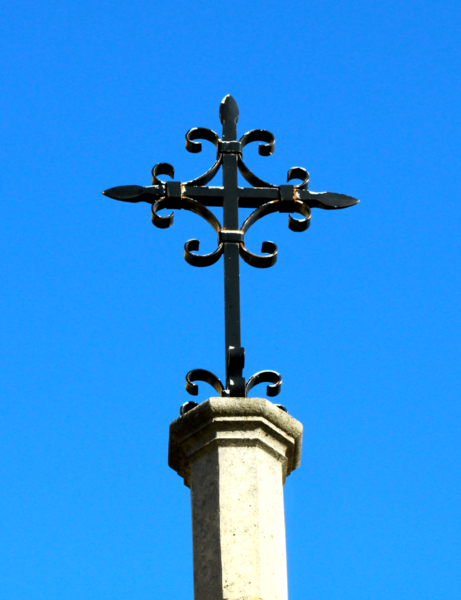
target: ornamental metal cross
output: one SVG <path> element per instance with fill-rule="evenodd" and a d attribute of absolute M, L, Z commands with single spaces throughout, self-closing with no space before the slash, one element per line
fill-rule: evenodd
<path fill-rule="evenodd" d="M 159 163 L 152 168 L 152 185 L 147 187 L 132 185 L 115 187 L 103 192 L 106 196 L 130 203 L 146 202 L 152 205 L 151 217 L 154 225 L 160 228 L 169 228 L 173 223 L 174 213 L 163 217 L 157 213 L 162 209 L 185 209 L 200 215 L 214 228 L 218 235 L 218 247 L 213 253 L 202 255 L 196 253 L 199 249 L 199 240 L 193 239 L 185 243 L 184 258 L 191 265 L 201 267 L 212 265 L 224 255 L 225 333 L 226 387 L 212 372 L 202 369 L 195 369 L 186 374 L 186 390 L 193 395 L 198 395 L 198 387 L 193 381 L 209 382 L 220 396 L 245 397 L 256 384 L 267 382 L 267 395 L 275 396 L 280 392 L 282 379 L 278 372 L 266 370 L 255 374 L 246 383 L 243 374 L 245 352 L 241 344 L 239 256 L 252 267 L 265 268 L 274 265 L 277 259 L 277 245 L 268 241 L 262 244 L 261 255 L 254 254 L 245 247 L 244 235 L 254 223 L 266 215 L 276 212 L 300 214 L 301 220 L 288 215 L 288 228 L 299 233 L 310 226 L 311 208 L 340 209 L 357 204 L 358 200 L 347 195 L 325 192 L 319 193 L 308 191 L 309 173 L 302 167 L 289 168 L 286 181 L 301 180 L 298 185 L 273 185 L 262 180 L 249 170 L 242 158 L 243 148 L 251 142 L 259 141 L 259 155 L 270 156 L 275 148 L 275 138 L 269 131 L 260 129 L 250 131 L 237 140 L 238 105 L 230 94 L 221 102 L 219 114 L 222 125 L 222 139 L 212 130 L 205 128 L 193 128 L 186 133 L 186 150 L 196 154 L 202 150 L 202 143 L 193 140 L 206 140 L 216 145 L 217 157 L 213 166 L 200 177 L 184 183 L 173 181 L 164 182 L 159 179 L 160 174 L 174 178 L 174 167 L 167 163 Z M 222 165 L 223 185 L 219 187 L 206 186 L 214 177 Z M 239 228 L 239 207 L 255 209 Z M 216 217 L 207 207 L 223 207 L 223 227 Z M 238 182 L 238 171 L 253 187 L 239 187 Z"/>

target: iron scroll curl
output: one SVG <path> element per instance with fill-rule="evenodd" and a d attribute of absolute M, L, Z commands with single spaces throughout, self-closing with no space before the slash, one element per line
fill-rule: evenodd
<path fill-rule="evenodd" d="M 247 397 L 250 390 L 255 386 L 261 383 L 271 383 L 267 387 L 266 392 L 268 396 L 273 397 L 277 396 L 280 393 L 282 384 L 282 377 L 278 372 L 270 370 L 266 370 L 257 373 L 251 377 L 247 382 L 245 388 L 245 393 Z"/>
<path fill-rule="evenodd" d="M 184 209 L 200 216 L 208 222 L 218 235 L 222 228 L 220 223 L 216 217 L 212 212 L 199 202 L 188 197 L 183 196 L 179 199 L 162 198 L 158 200 L 152 205 L 151 216 L 152 223 L 157 227 L 162 228 L 168 228 L 173 224 L 174 214 L 163 217 L 157 214 L 159 210 L 169 208 Z M 209 266 L 217 262 L 223 253 L 224 247 L 223 243 L 219 242 L 217 249 L 211 253 L 203 255 L 192 253 L 199 249 L 200 241 L 196 239 L 191 239 L 185 243 L 184 250 L 184 258 L 190 265 L 198 267 L 204 267 Z"/>
<path fill-rule="evenodd" d="M 258 268 L 268 268 L 274 265 L 277 260 L 278 249 L 276 244 L 270 241 L 266 241 L 262 243 L 261 252 L 267 253 L 267 255 L 257 255 L 251 252 L 245 247 L 245 243 L 241 241 L 239 251 L 240 255 L 245 262 L 251 266 Z M 265 216 L 278 211 L 278 201 L 272 201 L 263 205 L 251 213 L 243 223 L 241 227 L 241 232 L 246 233 L 253 224 Z"/>
<path fill-rule="evenodd" d="M 192 128 L 186 133 L 185 140 L 186 138 L 185 146 L 188 151 L 192 153 L 200 153 L 202 150 L 202 143 L 194 140 L 205 140 L 215 144 L 217 151 L 217 157 L 215 162 L 209 170 L 202 175 L 192 180 L 188 181 L 185 185 L 196 186 L 203 186 L 210 182 L 216 175 L 222 163 L 222 155 L 219 151 L 220 138 L 215 132 L 207 128 Z"/>
<path fill-rule="evenodd" d="M 174 209 L 185 209 L 202 217 L 211 225 L 218 235 L 222 228 L 219 221 L 211 211 L 199 202 L 182 194 L 182 185 L 203 185 L 212 179 L 219 169 L 221 162 L 221 157 L 219 154 L 217 161 L 205 174 L 185 184 L 179 184 L 179 191 L 172 196 L 166 195 L 152 203 L 151 220 L 156 227 L 163 229 L 171 227 L 174 221 L 174 211 L 165 217 L 158 214 L 160 210 L 169 208 Z M 217 249 L 211 253 L 203 255 L 193 253 L 200 248 L 200 240 L 192 239 L 185 243 L 184 250 L 184 259 L 193 266 L 202 267 L 210 266 L 219 260 L 223 252 L 224 247 L 222 243 L 218 243 Z M 196 128 L 186 132 L 186 148 L 191 152 L 196 153 L 201 151 L 201 143 L 192 140 L 199 139 L 205 139 L 212 142 L 217 146 L 219 142 L 219 138 L 215 132 L 204 128 Z M 165 175 L 174 178 L 175 168 L 170 163 L 157 163 L 152 170 L 152 185 L 162 185 L 168 193 L 168 183 L 159 179 L 159 175 Z"/>
<path fill-rule="evenodd" d="M 257 255 L 249 251 L 245 246 L 244 242 L 240 242 L 240 255 L 244 261 L 251 266 L 259 268 L 268 268 L 274 265 L 277 260 L 278 249 L 276 243 L 267 241 L 262 244 L 261 252 L 265 252 L 269 255 Z M 288 227 L 295 232 L 306 231 L 310 224 L 311 210 L 307 205 L 298 200 L 292 200 L 291 211 L 302 215 L 304 219 L 296 219 L 289 215 L 288 219 Z M 241 227 L 241 231 L 245 233 L 249 230 L 251 226 L 266 215 L 277 212 L 284 212 L 281 200 L 274 200 L 263 205 L 251 213 L 244 222 Z"/>
<path fill-rule="evenodd" d="M 248 144 L 256 141 L 263 142 L 259 144 L 258 153 L 262 156 L 270 156 L 275 151 L 275 136 L 269 131 L 261 129 L 256 129 L 246 133 L 240 138 L 240 142 L 242 150 Z M 254 187 L 264 187 L 275 188 L 276 186 L 265 181 L 260 178 L 251 171 L 244 162 L 240 153 L 238 159 L 238 168 L 243 178 Z"/>
<path fill-rule="evenodd" d="M 192 382 L 199 381 L 206 382 L 214 388 L 221 398 L 223 396 L 224 388 L 223 384 L 218 377 L 211 372 L 207 370 L 203 369 L 193 369 L 187 373 L 186 378 L 186 383 L 185 388 L 188 393 L 195 396 L 198 395 L 199 386 Z"/>
<path fill-rule="evenodd" d="M 210 371 L 203 369 L 193 369 L 187 373 L 185 389 L 190 395 L 197 396 L 199 391 L 199 386 L 193 382 L 199 381 L 207 383 L 214 388 L 220 397 L 228 396 L 228 390 L 225 390 L 223 385 L 219 378 Z M 280 393 L 282 384 L 282 377 L 278 372 L 270 370 L 265 370 L 254 374 L 247 382 L 245 386 L 245 396 L 246 398 L 253 387 L 262 383 L 269 383 L 265 391 L 269 397 L 275 397 Z"/>

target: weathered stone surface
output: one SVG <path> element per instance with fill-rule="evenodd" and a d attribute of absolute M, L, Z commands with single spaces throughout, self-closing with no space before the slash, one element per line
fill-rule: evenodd
<path fill-rule="evenodd" d="M 236 600 L 261 598 L 265 600 L 287 600 L 286 551 L 283 488 L 286 476 L 299 466 L 302 440 L 302 424 L 265 399 L 247 398 L 211 398 L 172 423 L 170 429 L 169 462 L 191 489 L 193 535 L 195 600 Z"/>

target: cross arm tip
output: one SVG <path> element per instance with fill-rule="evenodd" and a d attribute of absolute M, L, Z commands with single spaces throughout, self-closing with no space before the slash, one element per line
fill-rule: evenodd
<path fill-rule="evenodd" d="M 148 193 L 143 186 L 135 185 L 128 185 L 126 186 L 117 186 L 103 191 L 102 194 L 110 198 L 122 201 L 135 203 L 138 202 L 145 201 L 144 196 Z M 152 199 L 149 201 L 152 202 Z"/>
<path fill-rule="evenodd" d="M 301 199 L 307 201 L 307 202 L 311 208 L 334 209 L 343 209 L 357 204 L 361 201 L 353 197 L 343 194 L 327 192 L 312 192 L 303 190 L 299 192 Z"/>

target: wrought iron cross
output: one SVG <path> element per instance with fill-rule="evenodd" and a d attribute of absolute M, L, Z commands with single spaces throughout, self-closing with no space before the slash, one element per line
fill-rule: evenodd
<path fill-rule="evenodd" d="M 231 95 L 227 95 L 221 103 L 219 114 L 222 125 L 222 139 L 212 130 L 205 128 L 193 128 L 186 133 L 186 149 L 193 153 L 201 152 L 202 144 L 194 140 L 206 140 L 216 145 L 217 157 L 213 166 L 200 177 L 184 183 L 173 181 L 165 182 L 159 179 L 160 174 L 174 178 L 174 167 L 167 163 L 159 163 L 152 168 L 152 185 L 147 187 L 132 185 L 115 187 L 103 192 L 106 196 L 130 203 L 146 202 L 152 205 L 151 219 L 154 225 L 160 228 L 169 228 L 173 223 L 174 213 L 163 217 L 157 213 L 162 209 L 186 209 L 203 217 L 214 229 L 218 235 L 218 247 L 213 253 L 202 255 L 196 253 L 199 249 L 199 240 L 193 239 L 185 243 L 184 258 L 191 265 L 201 267 L 212 265 L 223 255 L 224 263 L 226 386 L 212 372 L 202 369 L 195 369 L 186 374 L 186 390 L 193 395 L 198 395 L 198 387 L 193 381 L 209 382 L 220 396 L 245 397 L 256 384 L 267 382 L 267 395 L 275 396 L 280 392 L 282 379 L 279 373 L 267 370 L 255 374 L 246 383 L 243 374 L 245 352 L 241 344 L 239 256 L 252 267 L 265 268 L 274 265 L 277 259 L 277 245 L 268 241 L 262 243 L 261 256 L 250 252 L 245 245 L 244 235 L 254 223 L 266 215 L 274 212 L 299 214 L 303 218 L 297 219 L 288 215 L 288 227 L 295 232 L 305 231 L 310 226 L 311 208 L 340 209 L 357 204 L 358 200 L 347 195 L 325 192 L 319 193 L 308 191 L 309 173 L 302 167 L 289 168 L 286 181 L 301 180 L 298 185 L 273 185 L 262 180 L 249 170 L 242 159 L 243 149 L 250 142 L 259 141 L 259 155 L 270 156 L 275 148 L 275 138 L 269 131 L 260 129 L 250 131 L 237 140 L 238 105 Z M 239 207 L 255 209 L 239 228 Z M 222 165 L 222 187 L 206 186 L 215 176 Z M 223 227 L 216 217 L 207 207 L 223 207 Z M 254 187 L 238 187 L 238 171 Z"/>

